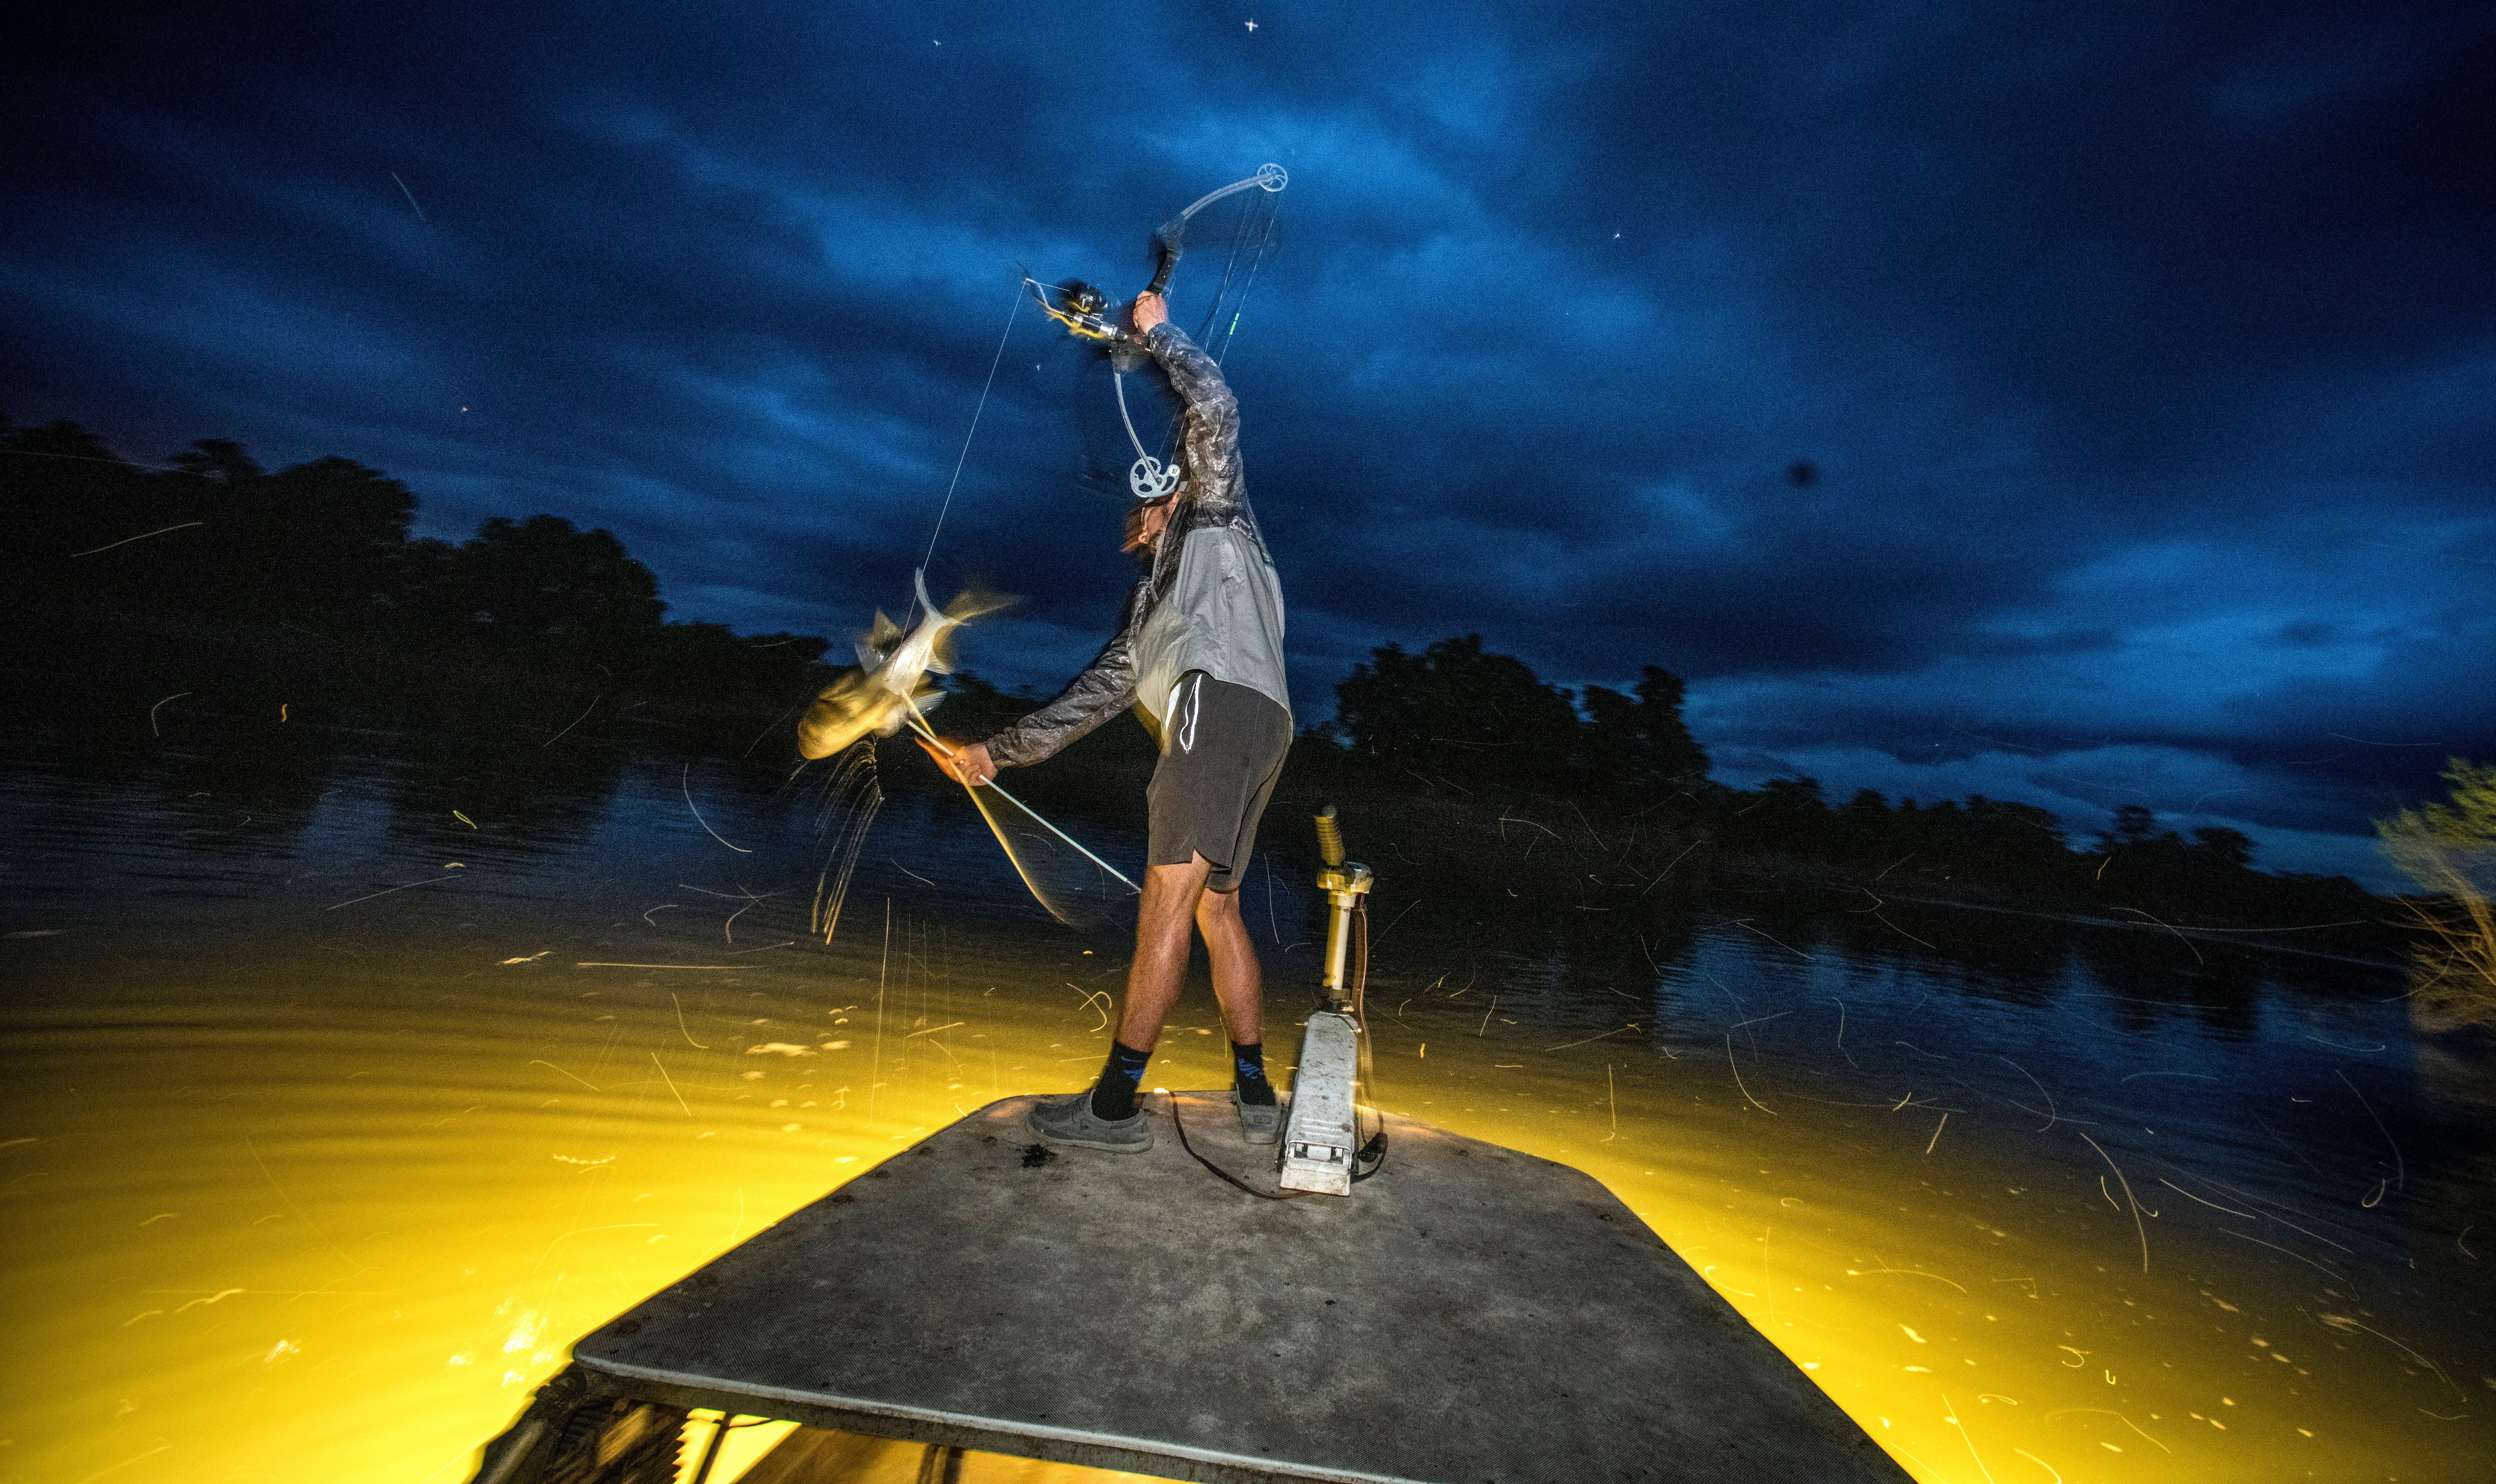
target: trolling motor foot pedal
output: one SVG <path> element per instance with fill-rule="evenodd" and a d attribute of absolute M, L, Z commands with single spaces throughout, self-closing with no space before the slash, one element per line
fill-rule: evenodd
<path fill-rule="evenodd" d="M 1327 898 L 1330 910 L 1321 1005 L 1306 1022 L 1291 1104 L 1281 1141 L 1277 1182 L 1286 1190 L 1348 1196 L 1360 1145 L 1357 1128 L 1357 1094 L 1361 1068 L 1361 1000 L 1366 969 L 1365 904 L 1373 880 L 1368 866 L 1347 862 L 1334 807 L 1327 804 L 1316 819 L 1323 868 L 1316 882 Z"/>
<path fill-rule="evenodd" d="M 1339 1195 L 1349 1195 L 1357 1142 L 1354 1097 L 1358 1062 L 1358 1030 L 1350 1014 L 1320 1010 L 1309 1017 L 1304 1033 L 1287 1123 L 1282 1136 L 1278 1183 L 1283 1189 Z"/>

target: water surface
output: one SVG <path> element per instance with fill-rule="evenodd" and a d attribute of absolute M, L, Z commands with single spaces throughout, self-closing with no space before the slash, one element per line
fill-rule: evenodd
<path fill-rule="evenodd" d="M 1068 930 L 1038 910 L 965 800 L 895 769 L 827 943 L 820 906 L 849 840 L 818 783 L 748 763 L 309 732 L 241 749 L 21 740 L 6 768 L 6 1128 L 0 1128 L 17 1377 L 0 1432 L 0 1480 L 456 1479 L 581 1332 L 926 1131 L 998 1097 L 1084 1086 L 1104 1055 L 1125 942 Z M 2367 965 L 1903 902 L 1880 910 L 1779 887 L 1526 923 L 1494 912 L 1497 883 L 1403 882 L 1383 871 L 1371 1004 L 1380 1097 L 1397 1111 L 1577 1165 L 1612 1189 L 1919 1478 L 1940 1481 L 2484 1477 L 2496 1386 L 2485 1267 L 2492 1119 L 2483 1069 L 2412 1035 L 2397 974 Z M 1315 965 L 1298 820 L 1277 817 L 1244 905 L 1268 951 L 1270 1043 L 1285 1049 Z M 1221 1086 L 1227 1059 L 1201 966 L 1149 1078 L 1160 1086 Z M 1140 855 L 1139 809 L 1059 821 L 1122 866 Z M 1394 822 L 1351 819 L 1356 854 Z"/>

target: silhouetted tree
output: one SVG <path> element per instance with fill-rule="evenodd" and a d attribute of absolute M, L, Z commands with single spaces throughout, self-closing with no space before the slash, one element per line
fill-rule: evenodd
<path fill-rule="evenodd" d="M 33 595 L 64 590 L 98 595 L 122 587 L 140 541 L 95 551 L 164 526 L 145 473 L 119 458 L 95 436 L 74 422 L 58 421 L 32 428 L 15 428 L 0 419 L 0 515 L 9 535 L 0 541 L 0 573 L 13 591 Z"/>
<path fill-rule="evenodd" d="M 1959 814 L 1960 835 L 1952 854 L 1973 868 L 1988 871 L 2001 881 L 2044 884 L 2063 873 L 2072 859 L 2060 820 L 2050 812 L 2039 807 L 1972 794 Z"/>
<path fill-rule="evenodd" d="M 945 683 L 946 696 L 929 720 L 939 734 L 966 739 L 979 739 L 994 735 L 1036 709 L 1042 701 L 1028 687 L 1011 695 L 967 667 L 952 675 Z"/>
<path fill-rule="evenodd" d="M 359 617 L 390 600 L 417 500 L 400 482 L 343 458 L 321 458 L 268 475 L 236 443 L 203 439 L 176 457 L 174 470 L 150 475 L 114 458 L 101 443 L 73 423 L 11 434 L 0 446 L 18 557 L 39 586 L 62 585 L 85 601 L 143 602 L 150 608 L 249 610 L 335 621 Z"/>
<path fill-rule="evenodd" d="M 1896 823 L 1884 795 L 1875 789 L 1861 788 L 1838 811 L 1831 824 L 1838 850 L 1851 859 L 1867 860 L 1888 849 L 1896 839 Z"/>
<path fill-rule="evenodd" d="M 1645 665 L 1634 698 L 1599 686 L 1587 686 L 1581 694 L 1587 719 L 1584 729 L 1585 774 L 1597 788 L 1646 790 L 1658 788 L 1688 789 L 1705 780 L 1709 765 L 1705 752 L 1690 734 L 1681 715 L 1685 690 L 1682 680 L 1658 666 Z"/>
<path fill-rule="evenodd" d="M 2256 846 L 2251 838 L 2236 830 L 2220 825 L 2194 829 L 2193 844 L 2189 849 L 2212 866 L 2231 871 L 2239 871 L 2249 868 Z"/>
<path fill-rule="evenodd" d="M 637 648 L 655 638 L 664 609 L 653 574 L 604 527 L 583 532 L 562 517 L 542 513 L 522 521 L 490 517 L 451 562 L 451 590 L 499 649 L 544 647 L 579 652 Z"/>
<path fill-rule="evenodd" d="M 286 588 L 300 602 L 347 603 L 369 609 L 394 580 L 395 556 L 405 545 L 418 502 L 400 481 L 343 457 L 325 457 L 284 469 L 263 480 L 261 506 L 268 524 L 260 535 L 287 551 L 280 564 Z"/>
<path fill-rule="evenodd" d="M 2109 857 L 2090 881 L 2119 897 L 2225 910 L 2247 908 L 2275 883 L 2249 869 L 2256 846 L 2244 833 L 2219 825 L 2196 829 L 2190 841 L 2173 830 L 2157 830 L 2155 814 L 2142 806 L 2129 805 L 2117 810 L 2110 828 L 2096 837 L 2096 849 Z"/>
<path fill-rule="evenodd" d="M 1810 777 L 1766 780 L 1754 799 L 1735 808 L 1728 827 L 1740 838 L 1776 850 L 1811 855 L 1827 854 L 1837 836 L 1835 819 L 1823 795 L 1820 782 Z"/>
<path fill-rule="evenodd" d="M 632 677 L 640 688 L 709 707 L 784 706 L 825 684 L 830 672 L 818 664 L 829 644 L 821 637 L 781 633 L 741 637 L 716 622 L 665 623 L 650 634 L 641 648 L 641 661 Z"/>
<path fill-rule="evenodd" d="M 1576 752 L 1578 719 L 1566 692 L 1543 683 L 1514 657 L 1485 653 L 1479 634 L 1436 641 L 1417 657 L 1392 644 L 1379 649 L 1337 687 L 1337 719 L 1357 757 L 1421 775 L 1531 783 L 1566 782 Z"/>
<path fill-rule="evenodd" d="M 213 615 L 238 649 L 274 632 L 261 621 L 398 640 L 384 649 L 331 648 L 352 665 L 388 654 L 488 654 L 616 700 L 608 715 L 664 697 L 697 718 L 783 710 L 830 680 L 824 638 L 783 633 L 743 637 L 715 623 L 666 623 L 656 578 L 607 529 L 580 530 L 557 515 L 488 519 L 465 544 L 408 537 L 417 498 L 395 479 L 346 459 L 328 456 L 268 473 L 233 441 L 201 439 L 160 473 L 127 463 L 74 422 L 20 429 L 0 418 L 0 580 L 66 619 L 29 641 L 61 651 L 115 630 L 84 621 L 106 612 Z M 1864 788 L 1834 810 L 1810 777 L 1768 780 L 1757 793 L 1732 793 L 1707 783 L 1708 757 L 1683 723 L 1683 681 L 1650 665 L 1629 695 L 1591 685 L 1574 697 L 1471 634 L 1435 641 L 1417 656 L 1388 644 L 1337 686 L 1338 715 L 1305 734 L 1294 764 L 1300 779 L 1509 783 L 1546 792 L 1577 792 L 1643 821 L 1628 835 L 1681 858 L 1696 841 L 1882 879 L 1938 881 L 2119 904 L 2326 921 L 2367 914 L 2368 896 L 2345 878 L 2271 877 L 2251 870 L 2254 841 L 2234 829 L 2162 830 L 2151 809 L 2125 805 L 2094 842 L 2106 860 L 2073 855 L 2048 811 L 1978 796 L 1922 807 Z M 990 735 L 1039 703 L 1028 689 L 1010 695 L 967 670 L 954 677 L 937 726 L 957 736 Z M 1153 746 L 1141 727 L 1110 727 L 1083 745 L 1092 759 L 1144 761 Z M 2472 808 L 2496 795 L 2493 769 L 2467 777 Z M 563 696 L 565 729 L 593 714 Z M 2405 814 L 2387 839 L 2422 830 Z M 377 693 L 421 695 L 391 680 Z"/>
<path fill-rule="evenodd" d="M 392 557 L 393 573 L 390 585 L 393 605 L 406 623 L 446 636 L 459 634 L 475 624 L 475 609 L 463 588 L 458 546 L 432 537 L 409 541 Z"/>
<path fill-rule="evenodd" d="M 2110 851 L 2121 846 L 2145 844 L 2153 839 L 2156 831 L 2156 814 L 2144 806 L 2126 805 L 2115 810 L 2111 829 L 2097 837 L 2100 850 Z"/>

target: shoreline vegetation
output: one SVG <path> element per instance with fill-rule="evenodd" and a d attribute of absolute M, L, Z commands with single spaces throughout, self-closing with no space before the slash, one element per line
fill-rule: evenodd
<path fill-rule="evenodd" d="M 837 674 L 825 637 L 667 621 L 656 577 L 610 534 L 549 515 L 489 519 L 462 544 L 410 537 L 417 497 L 384 474 L 334 456 L 266 472 L 236 444 L 203 439 L 158 471 L 126 462 L 72 422 L 25 428 L 0 421 L 0 505 L 16 535 L 0 549 L 0 576 L 20 598 L 1 663 L 14 700 L 31 719 L 138 748 L 175 738 L 270 747 L 284 726 L 495 734 L 516 756 L 598 743 L 782 765 L 797 712 Z M 1776 779 L 1746 792 L 1710 781 L 1706 754 L 1683 724 L 1681 680 L 1650 665 L 1628 695 L 1592 685 L 1573 694 L 1466 634 L 1413 653 L 1385 645 L 1338 684 L 1334 719 L 1300 733 L 1263 839 L 1296 853 L 1295 818 L 1332 800 L 1364 825 L 1357 837 L 1379 863 L 1469 911 L 1656 914 L 1706 891 L 1807 890 L 1908 940 L 1892 902 L 2025 910 L 2130 927 L 2392 962 L 2430 921 L 2466 932 L 2485 909 L 2437 876 L 2422 897 L 2378 898 L 2347 879 L 2256 870 L 2253 841 L 2232 829 L 2162 830 L 2150 811 L 2127 805 L 2092 839 L 2075 845 L 2048 811 L 1988 798 L 1893 802 L 1868 789 L 1834 801 L 1811 778 Z M 1130 807 L 1153 762 L 1143 727 L 1121 718 L 1014 782 L 1037 806 Z M 1041 703 L 963 670 L 932 721 L 947 734 L 981 737 Z M 940 777 L 905 737 L 882 752 L 888 772 Z"/>
<path fill-rule="evenodd" d="M 2479 766 L 2452 757 L 2442 776 L 2452 786 L 2447 799 L 2375 821 L 2387 854 L 2425 894 L 2401 898 L 2408 923 L 2419 932 L 2410 950 L 2413 1004 L 2422 1024 L 2496 1027 L 2496 765 Z"/>

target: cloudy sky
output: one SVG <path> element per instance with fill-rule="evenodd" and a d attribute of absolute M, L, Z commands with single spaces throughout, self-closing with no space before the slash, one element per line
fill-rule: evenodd
<path fill-rule="evenodd" d="M 1107 374 L 1014 298 L 1020 271 L 1139 287 L 1155 222 L 1270 160 L 1291 177 L 1230 357 L 1253 495 L 1284 573 L 1303 721 L 1371 646 L 1475 632 L 1557 683 L 1628 685 L 1650 663 L 1691 681 L 1691 723 L 1730 784 L 1805 771 L 1831 790 L 2035 801 L 2085 833 L 2125 802 L 2255 835 L 2263 866 L 2379 875 L 2364 820 L 2425 790 L 2449 752 L 2496 759 L 2496 12 L 2481 4 L 1358 6 L 1297 0 L 1075 6 L 605 3 L 595 6 L 59 8 L 2 61 L 9 210 L 0 225 L 0 410 L 20 423 L 72 417 L 142 461 L 226 436 L 272 465 L 335 452 L 389 471 L 420 493 L 423 533 L 460 538 L 486 514 L 550 511 L 613 530 L 660 574 L 674 616 L 841 635 L 900 603 L 960 458 L 930 585 L 983 580 L 1026 600 L 967 638 L 968 663 L 1006 681 L 1054 686 L 1107 634 L 1127 580 L 1098 480 Z M 1179 269 L 1182 321 L 1212 289 L 1201 254 Z"/>

